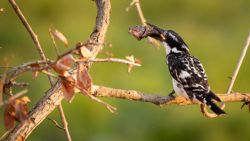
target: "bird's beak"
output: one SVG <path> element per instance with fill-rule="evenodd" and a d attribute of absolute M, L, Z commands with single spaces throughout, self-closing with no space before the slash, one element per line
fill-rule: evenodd
<path fill-rule="evenodd" d="M 148 36 L 149 36 L 155 39 L 160 41 L 164 41 L 166 39 L 165 36 L 165 35 L 167 31 L 158 27 L 152 24 L 148 23 L 147 22 L 148 33 L 147 31 Z"/>
<path fill-rule="evenodd" d="M 161 42 L 165 40 L 165 35 L 167 32 L 167 30 L 164 30 L 152 24 L 148 23 L 147 24 L 146 26 L 137 26 L 129 28 L 129 33 L 131 34 L 139 40 L 140 40 L 149 36 L 157 40 L 161 41 Z"/>

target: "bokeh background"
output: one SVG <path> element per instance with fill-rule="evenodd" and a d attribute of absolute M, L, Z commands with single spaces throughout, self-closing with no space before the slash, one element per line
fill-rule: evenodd
<path fill-rule="evenodd" d="M 178 140 L 193 141 L 237 141 L 250 141 L 250 116 L 247 108 L 240 109 L 241 103 L 233 103 L 227 104 L 226 111 L 229 115 L 213 119 L 207 119 L 200 113 L 199 106 L 172 106 L 159 107 L 146 103 L 123 100 L 102 98 L 118 108 L 118 115 L 112 114 L 101 105 L 78 93 L 71 105 L 64 100 L 63 103 L 71 134 L 74 141 L 149 141 Z M 250 0 L 244 0 L 172 0 L 158 0 L 150 1 L 142 0 L 141 3 L 146 19 L 150 22 L 167 29 L 173 29 L 179 33 L 190 47 L 192 54 L 200 59 L 205 67 L 211 87 L 216 93 L 225 93 L 230 80 L 228 78 L 233 72 L 250 28 Z M 157 49 L 148 44 L 146 40 L 138 41 L 128 34 L 128 28 L 140 24 L 139 18 L 133 6 L 128 13 L 124 10 L 129 4 L 131 0 L 112 0 L 112 8 L 111 23 L 108 30 L 106 42 L 111 43 L 113 47 L 105 47 L 104 50 L 114 53 L 114 57 L 122 58 L 132 54 L 143 62 L 142 67 L 135 67 L 129 75 L 126 65 L 104 63 L 94 64 L 90 72 L 95 84 L 118 88 L 139 90 L 144 92 L 165 95 L 172 91 L 171 80 L 165 62 L 165 51 L 162 47 Z M 38 1 L 25 0 L 17 1 L 27 18 L 38 35 L 47 56 L 51 59 L 56 59 L 56 54 L 47 30 L 51 24 L 66 35 L 72 48 L 76 43 L 86 40 L 92 31 L 95 20 L 96 10 L 95 3 L 89 0 L 76 0 L 72 1 L 64 0 L 42 0 Z M 8 58 L 13 66 L 40 58 L 30 37 L 6 0 L 0 0 L 0 8 L 4 8 L 4 12 L 0 12 L 0 61 L 2 67 L 4 58 Z M 63 131 L 55 127 L 51 121 L 46 120 L 29 136 L 28 141 L 43 141 L 66 140 Z M 36 79 L 32 79 L 31 73 L 26 73 L 19 79 L 30 83 L 28 96 L 32 99 L 31 108 L 43 96 L 45 91 L 49 89 L 49 84 L 46 76 L 41 74 Z M 243 92 L 250 92 L 249 84 L 250 80 L 250 53 L 248 52 L 234 86 L 234 91 Z M 58 111 L 56 109 L 49 117 L 60 122 Z M 4 133 L 2 116 L 0 116 L 0 134 Z M 59 43 L 61 53 L 68 49 Z M 103 52 L 97 57 L 102 58 L 106 57 Z M 1 109 L 1 115 L 3 114 L 3 109 Z"/>

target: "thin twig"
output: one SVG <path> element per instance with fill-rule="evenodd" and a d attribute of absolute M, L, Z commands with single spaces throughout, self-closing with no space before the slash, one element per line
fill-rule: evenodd
<path fill-rule="evenodd" d="M 41 72 L 49 76 L 56 78 L 58 78 L 58 76 L 48 71 L 44 70 L 41 71 Z"/>
<path fill-rule="evenodd" d="M 1 134 L 0 140 L 3 140 L 4 139 L 6 135 L 8 135 L 10 131 L 6 131 L 2 136 Z"/>
<path fill-rule="evenodd" d="M 117 108 L 105 102 L 94 96 L 90 94 L 87 94 L 87 96 L 91 98 L 93 100 L 104 105 L 111 113 L 116 113 L 114 112 L 118 109 Z"/>
<path fill-rule="evenodd" d="M 28 89 L 25 89 L 17 93 L 10 97 L 10 99 L 6 100 L 1 103 L 0 102 L 0 107 L 1 107 L 9 103 L 10 100 L 13 100 L 18 98 L 22 96 L 28 92 Z"/>
<path fill-rule="evenodd" d="M 59 53 L 60 55 L 59 50 L 56 43 L 54 36 L 52 34 L 52 25 L 50 25 L 49 30 L 49 34 L 52 40 L 54 46 L 55 52 L 56 50 L 57 57 L 59 57 Z"/>
<path fill-rule="evenodd" d="M 0 66 L 0 69 L 7 69 L 12 68 L 14 67 L 8 66 Z"/>
<path fill-rule="evenodd" d="M 110 58 L 100 59 L 94 58 L 96 59 L 91 59 L 87 61 L 96 62 L 107 62 L 120 63 L 132 65 L 137 66 L 141 66 L 141 64 L 132 62 L 128 60 L 117 58 Z M 79 62 L 85 61 L 87 60 L 76 60 L 74 61 Z"/>
<path fill-rule="evenodd" d="M 51 121 L 52 121 L 57 128 L 64 130 L 64 128 L 60 125 L 59 124 L 56 120 L 50 118 L 46 118 Z"/>
<path fill-rule="evenodd" d="M 241 54 L 235 70 L 231 79 L 231 81 L 227 90 L 227 93 L 225 94 L 230 94 L 232 90 L 233 86 L 239 71 L 244 59 L 247 52 L 248 46 L 249 48 L 250 40 L 250 31 L 249 34 L 246 40 L 246 42 Z M 218 116 L 219 115 L 217 115 L 213 113 L 209 113 L 206 108 L 206 106 L 202 105 L 200 106 L 201 110 L 201 111 L 203 114 L 204 115 L 209 118 L 214 118 Z M 222 110 L 225 109 L 225 105 L 226 106 L 224 102 L 223 101 L 220 107 Z M 246 102 L 248 102 L 247 100 Z"/>
<path fill-rule="evenodd" d="M 63 104 L 59 104 L 58 107 L 61 118 L 63 125 L 64 128 L 63 128 L 68 140 L 68 141 L 72 141 L 69 131 L 68 127 L 68 123 L 66 119 L 62 105 Z M 66 128 L 68 129 L 65 129 Z"/>
<path fill-rule="evenodd" d="M 9 0 L 10 3 L 18 16 L 29 33 L 37 49 L 42 60 L 46 61 L 48 59 L 45 56 L 44 51 L 43 51 L 40 43 L 38 39 L 38 37 L 31 27 L 30 25 L 23 14 L 19 7 L 15 1 L 16 0 Z M 64 128 L 67 138 L 68 141 L 71 141 L 71 139 L 68 129 L 67 125 L 62 124 L 64 125 Z M 49 74 L 48 76 L 51 86 L 53 86 L 52 79 L 52 78 Z M 61 116 L 62 120 L 66 120 L 66 118 L 64 118 Z M 64 114 L 64 113 L 60 113 L 60 115 Z M 60 107 L 59 110 L 61 112 Z M 61 106 L 61 104 L 58 105 Z"/>
<path fill-rule="evenodd" d="M 25 27 L 29 33 L 39 53 L 42 59 L 42 60 L 46 60 L 46 58 L 44 54 L 40 43 L 38 39 L 38 37 L 31 27 L 30 25 L 23 14 L 19 7 L 15 1 L 16 0 L 9 0 L 10 3 L 15 11 L 15 12 Z"/>
<path fill-rule="evenodd" d="M 239 71 L 245 56 L 247 52 L 248 46 L 249 48 L 250 40 L 250 31 L 246 41 L 245 45 L 240 56 L 239 60 L 237 64 L 237 66 L 235 70 L 231 79 L 230 85 L 229 86 L 227 90 L 227 94 L 230 94 L 232 90 L 233 86 Z"/>
<path fill-rule="evenodd" d="M 230 94 L 232 90 L 233 86 L 239 71 L 245 56 L 250 42 L 250 31 L 249 34 L 247 38 L 246 43 L 243 49 L 240 57 L 235 70 L 233 75 L 231 79 L 231 81 L 227 90 L 227 94 Z M 216 114 L 207 112 L 206 108 L 205 107 L 205 106 L 202 107 L 201 105 L 201 111 L 205 112 L 203 114 L 208 117 L 213 118 L 218 116 Z M 225 104 L 223 101 L 220 107 L 223 110 L 225 108 Z"/>

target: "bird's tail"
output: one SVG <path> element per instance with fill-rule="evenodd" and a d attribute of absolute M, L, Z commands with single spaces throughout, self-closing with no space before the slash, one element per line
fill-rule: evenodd
<path fill-rule="evenodd" d="M 226 114 L 225 111 L 224 111 L 213 102 L 212 99 L 217 100 L 215 101 L 221 102 L 220 98 L 217 96 L 211 91 L 210 91 L 207 96 L 206 99 L 207 103 L 206 104 L 214 113 L 218 115 L 225 114 Z"/>

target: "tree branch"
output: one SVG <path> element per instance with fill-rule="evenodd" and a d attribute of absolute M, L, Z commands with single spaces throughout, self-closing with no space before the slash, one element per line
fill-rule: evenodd
<path fill-rule="evenodd" d="M 38 39 L 38 37 L 26 19 L 19 7 L 15 1 L 16 0 L 9 0 L 9 1 L 19 18 L 22 22 L 25 27 L 29 33 L 33 41 L 40 56 L 42 60 L 46 62 L 47 65 L 47 59 L 40 43 Z M 63 111 L 63 108 L 60 102 L 58 109 L 59 110 L 62 121 L 64 128 L 65 133 L 68 141 L 70 141 L 72 140 L 68 129 L 68 125 Z M 53 86 L 53 80 L 51 76 L 49 75 L 47 75 L 50 82 L 51 86 Z"/>
<path fill-rule="evenodd" d="M 232 91 L 233 86 L 239 71 L 244 59 L 250 43 L 250 31 L 246 40 L 246 42 L 241 54 L 238 62 L 232 77 L 228 88 L 227 90 L 227 94 L 230 94 Z M 206 110 L 206 106 L 202 105 L 201 106 L 201 111 L 206 117 L 211 118 L 212 118 L 219 116 L 214 113 L 210 113 Z M 220 107 L 223 110 L 225 107 L 225 103 L 223 102 Z"/>
<path fill-rule="evenodd" d="M 40 100 L 32 110 L 29 115 L 29 119 L 21 124 L 19 124 L 10 132 L 5 140 L 8 141 L 21 140 L 25 140 L 29 135 L 55 108 L 56 107 L 60 104 L 62 99 L 64 98 L 62 85 L 60 81 L 58 81 L 46 94 L 43 98 L 40 99 Z M 91 58 L 94 59 L 98 53 L 101 49 L 103 45 L 107 29 L 109 22 L 111 5 L 109 0 L 96 0 L 97 11 L 96 24 L 94 29 L 90 37 L 87 41 L 86 46 L 92 53 L 93 54 Z"/>
<path fill-rule="evenodd" d="M 55 83 L 51 89 L 47 91 L 44 97 L 39 100 L 39 101 L 29 114 L 29 119 L 16 126 L 7 136 L 6 141 L 25 140 L 40 123 L 59 105 L 64 98 L 63 91 L 63 87 L 60 80 Z M 182 97 L 163 96 L 152 94 L 148 94 L 133 90 L 126 90 L 110 88 L 102 86 L 93 85 L 92 88 L 92 92 L 91 92 L 93 96 L 104 97 L 110 97 L 137 101 L 146 102 L 152 103 L 156 105 L 167 105 L 171 104 L 184 105 L 197 104 L 197 103 L 189 101 Z M 83 46 L 90 50 L 92 54 L 90 60 L 94 60 L 99 51 L 102 49 L 107 29 L 108 25 L 109 25 L 110 11 L 111 8 L 109 0 L 96 0 L 97 11 L 96 24 L 94 29 L 90 37 Z M 250 93 L 232 93 L 228 95 L 224 94 L 217 94 L 223 102 L 249 102 L 250 98 Z M 31 68 L 26 67 L 22 71 L 28 70 Z M 14 76 L 21 73 L 17 72 Z"/>
<path fill-rule="evenodd" d="M 230 94 L 231 92 L 235 81 L 238 73 L 242 64 L 243 61 L 248 49 L 250 42 L 250 31 L 246 40 L 246 42 L 241 54 L 235 70 L 231 79 L 231 81 L 227 91 L 227 94 Z"/>
<path fill-rule="evenodd" d="M 178 97 L 168 96 L 162 96 L 154 94 L 148 94 L 138 91 L 134 90 L 130 90 L 116 89 L 102 86 L 98 86 L 94 85 L 92 88 L 92 91 L 93 95 L 100 97 L 112 97 L 122 99 L 132 100 L 136 101 L 147 102 L 152 103 L 156 105 L 168 105 L 173 104 L 180 105 L 184 105 L 199 104 L 196 102 L 194 102 L 187 100 L 183 97 L 177 96 Z M 217 94 L 223 102 L 248 102 L 250 99 L 250 93 L 243 93 L 235 92 L 228 95 L 226 94 Z"/>
<path fill-rule="evenodd" d="M 39 43 L 38 37 L 35 32 L 34 32 L 32 28 L 28 22 L 20 9 L 15 1 L 16 0 L 9 0 L 9 2 L 12 6 L 15 11 L 15 12 L 25 27 L 29 33 L 38 51 L 40 55 L 42 60 L 46 60 L 46 58 L 41 46 L 40 41 Z"/>
<path fill-rule="evenodd" d="M 107 62 L 120 63 L 124 64 L 137 66 L 141 66 L 141 64 L 132 62 L 132 61 L 127 60 L 123 59 L 115 58 L 109 58 L 101 59 L 97 58 L 95 59 L 90 60 L 88 61 L 97 62 Z"/>

